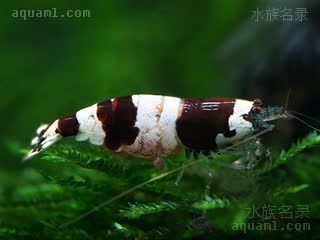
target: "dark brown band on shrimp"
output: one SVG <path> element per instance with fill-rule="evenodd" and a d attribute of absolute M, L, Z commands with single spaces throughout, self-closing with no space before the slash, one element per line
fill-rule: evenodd
<path fill-rule="evenodd" d="M 64 137 L 77 135 L 79 131 L 79 123 L 75 114 L 64 117 L 58 120 L 58 126 L 56 130 L 56 132 L 63 136 Z"/>
<path fill-rule="evenodd" d="M 177 119 L 176 126 L 177 133 L 182 143 L 188 148 L 202 150 L 214 150 L 217 146 L 215 139 L 219 133 L 223 134 L 226 137 L 233 137 L 237 132 L 229 130 L 229 118 L 233 113 L 235 103 L 235 99 L 223 98 L 206 98 L 204 99 L 185 99 L 184 101 L 182 113 L 179 119 Z"/>
<path fill-rule="evenodd" d="M 137 109 L 133 103 L 131 95 L 126 97 L 120 97 L 116 98 L 112 101 L 108 100 L 97 104 L 97 118 L 101 121 L 103 129 L 106 134 L 104 145 L 108 148 L 112 150 L 116 150 L 122 145 L 129 145 L 133 144 L 139 132 L 138 128 L 134 126 L 136 121 Z"/>

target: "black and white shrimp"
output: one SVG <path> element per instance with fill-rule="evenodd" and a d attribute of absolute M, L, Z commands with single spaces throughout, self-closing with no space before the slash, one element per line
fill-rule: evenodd
<path fill-rule="evenodd" d="M 73 219 L 62 224 L 58 229 L 64 228 L 92 214 L 108 204 L 121 198 L 148 184 L 175 173 L 200 162 L 205 158 L 198 159 L 200 152 L 210 159 L 214 159 L 210 152 L 221 153 L 254 139 L 275 128 L 270 122 L 280 119 L 287 119 L 294 118 L 319 132 L 320 130 L 307 123 L 282 107 L 262 107 L 262 101 L 258 98 L 252 101 L 233 98 L 193 98 L 193 99 L 154 95 L 131 95 L 133 96 L 119 97 L 98 103 L 78 111 L 74 114 L 57 119 L 53 123 L 40 126 L 37 130 L 37 135 L 32 141 L 32 150 L 25 156 L 24 160 L 31 158 L 64 137 L 75 136 L 78 141 L 88 140 L 92 144 L 104 147 L 128 157 L 135 157 L 153 161 L 156 169 L 162 169 L 164 165 L 164 158 L 172 154 L 178 153 L 185 148 L 187 159 L 192 152 L 196 160 L 151 178 L 130 188 L 103 202 Z M 236 160 L 231 166 L 236 165 L 235 169 L 243 169 Z M 222 162 L 222 166 L 228 165 Z"/>
<path fill-rule="evenodd" d="M 95 145 L 101 146 L 128 157 L 135 157 L 153 161 L 156 168 L 161 169 L 164 165 L 164 158 L 169 155 L 178 153 L 185 147 L 188 154 L 193 153 L 196 159 L 201 152 L 207 156 L 218 148 L 235 143 L 254 133 L 258 128 L 266 128 L 270 126 L 269 122 L 282 118 L 289 118 L 288 113 L 281 108 L 262 108 L 262 102 L 259 98 L 251 101 L 233 98 L 196 98 L 190 99 L 156 95 L 131 95 L 133 96 L 118 97 L 98 103 L 80 110 L 73 114 L 56 120 L 51 124 L 42 125 L 37 130 L 37 135 L 32 141 L 32 149 L 23 159 L 28 159 L 42 151 L 64 137 L 75 136 L 78 141 L 88 140 Z"/>

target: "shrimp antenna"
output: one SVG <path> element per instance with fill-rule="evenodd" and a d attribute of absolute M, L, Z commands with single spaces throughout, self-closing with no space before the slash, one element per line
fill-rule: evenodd
<path fill-rule="evenodd" d="M 292 113 L 300 115 L 307 118 L 312 121 L 320 123 L 320 120 L 318 120 L 307 115 L 296 111 L 290 111 L 290 113 L 287 112 L 287 115 L 306 125 L 312 129 L 318 132 L 320 132 L 320 129 L 319 129 L 315 127 L 298 117 L 292 114 Z M 292 91 L 292 89 L 290 88 L 287 95 L 285 105 L 285 109 L 287 109 L 289 101 L 290 96 Z"/>
<path fill-rule="evenodd" d="M 83 213 L 77 217 L 71 220 L 66 222 L 58 227 L 59 230 L 64 228 L 81 220 L 95 212 L 99 211 L 100 209 L 109 204 L 127 195 L 144 186 L 148 184 L 156 181 L 177 172 L 184 168 L 192 166 L 198 163 L 207 159 L 208 158 L 199 158 L 199 159 L 171 170 L 138 184 L 119 194 L 115 196 L 110 199 L 99 204 L 90 210 Z M 227 151 L 244 143 L 264 134 L 270 131 L 272 131 L 273 127 L 274 126 L 271 126 L 267 128 L 241 141 L 231 146 L 225 148 L 217 152 L 216 154 L 219 154 Z"/>
<path fill-rule="evenodd" d="M 287 109 L 288 108 L 289 100 L 292 90 L 292 88 L 290 88 L 287 95 L 285 103 L 285 108 L 283 109 Z"/>
<path fill-rule="evenodd" d="M 320 120 L 317 119 L 303 113 L 292 110 L 289 111 L 289 112 L 303 116 L 303 117 L 308 118 L 308 119 L 318 123 L 320 123 Z"/>
<path fill-rule="evenodd" d="M 305 121 L 294 115 L 289 113 L 287 113 L 287 115 L 306 125 L 312 129 L 318 132 L 320 132 L 320 129 L 317 128 L 313 126 Z"/>

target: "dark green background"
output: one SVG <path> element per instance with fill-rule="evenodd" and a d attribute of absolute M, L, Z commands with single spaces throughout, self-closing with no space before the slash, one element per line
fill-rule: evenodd
<path fill-rule="evenodd" d="M 48 162 L 39 163 L 39 157 L 24 166 L 21 162 L 21 157 L 35 133 L 35 129 L 42 123 L 49 123 L 58 118 L 100 101 L 115 97 L 136 94 L 157 94 L 184 97 L 206 97 L 210 96 L 233 97 L 249 99 L 260 97 L 268 104 L 283 104 L 289 88 L 293 88 L 296 98 L 294 106 L 301 106 L 307 93 L 312 92 L 303 87 L 312 87 L 309 78 L 291 84 L 290 74 L 295 74 L 295 67 L 283 68 L 271 64 L 265 75 L 275 72 L 285 73 L 272 79 L 277 83 L 265 81 L 260 83 L 255 74 L 261 66 L 253 64 L 260 62 L 269 63 L 271 57 L 291 59 L 291 55 L 286 55 L 284 46 L 277 46 L 274 36 L 278 34 L 278 22 L 267 26 L 263 23 L 256 23 L 249 19 L 259 4 L 255 1 L 139 1 L 135 0 L 115 1 L 82 1 L 66 2 L 46 1 L 30 1 L 23 3 L 8 2 L 0 4 L 0 41 L 1 45 L 0 72 L 0 113 L 1 117 L 0 154 L 0 199 L 2 203 L 16 200 L 20 187 L 27 183 L 38 182 L 34 179 L 24 178 L 28 171 L 39 171 L 43 174 L 60 170 L 59 165 L 54 167 Z M 58 13 L 63 13 L 69 9 L 90 9 L 91 18 L 15 18 L 11 16 L 14 9 L 49 9 L 56 8 Z M 294 141 L 302 134 L 294 133 L 297 125 L 279 123 L 283 132 L 275 131 L 274 138 L 279 139 L 283 136 L 295 136 Z M 6 214 L 12 222 L 16 222 L 14 211 L 8 214 L 4 206 Z M 291 141 L 282 141 L 283 145 L 277 145 L 276 149 L 292 145 Z M 317 193 L 312 190 L 308 196 L 314 200 Z M 293 184 L 304 184 L 295 178 Z M 104 195 L 103 199 L 113 196 L 115 192 L 108 195 Z M 298 29 L 308 29 L 302 23 Z M 279 142 L 270 140 L 270 146 Z M 306 44 L 301 43 L 303 53 Z M 218 222 L 218 226 L 224 226 L 223 222 Z M 313 69 L 317 67 L 307 62 Z M 302 165 L 296 165 L 296 170 Z M 307 178 L 308 172 L 303 175 Z"/>

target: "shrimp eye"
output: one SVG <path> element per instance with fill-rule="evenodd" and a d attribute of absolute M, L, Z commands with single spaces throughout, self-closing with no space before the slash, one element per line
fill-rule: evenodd
<path fill-rule="evenodd" d="M 241 115 L 244 119 L 247 119 L 248 118 L 248 114 L 245 114 Z"/>
<path fill-rule="evenodd" d="M 259 106 L 255 106 L 251 109 L 252 113 L 258 114 L 256 113 L 261 113 L 263 111 L 261 107 Z"/>

